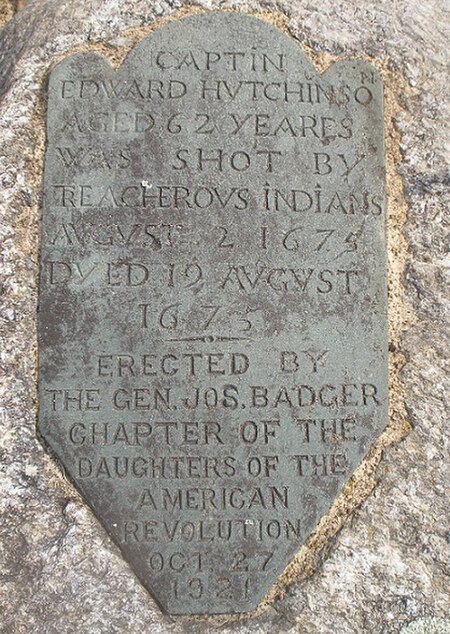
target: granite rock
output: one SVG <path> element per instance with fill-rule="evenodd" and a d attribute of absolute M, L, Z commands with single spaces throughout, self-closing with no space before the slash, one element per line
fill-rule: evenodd
<path fill-rule="evenodd" d="M 225 1 L 201 0 L 191 4 L 175 0 L 30 0 L 0 31 L 0 119 L 2 146 L 0 157 L 0 250 L 1 254 L 0 361 L 1 374 L 0 461 L 0 634 L 109 634 L 215 632 L 295 632 L 309 634 L 383 634 L 449 631 L 446 562 L 448 551 L 448 438 L 445 434 L 448 342 L 445 326 L 446 203 L 449 199 L 445 124 L 448 119 L 446 57 L 449 34 L 445 18 L 445 2 L 431 0 L 395 2 L 373 0 L 311 3 L 306 0 Z M 280 588 L 257 612 L 239 617 L 173 618 L 163 614 L 133 575 L 108 536 L 40 444 L 36 434 L 36 337 L 38 232 L 40 211 L 46 80 L 50 68 L 64 56 L 89 47 L 118 60 L 132 44 L 169 17 L 212 8 L 255 13 L 286 28 L 319 66 L 339 57 L 362 56 L 383 67 L 387 89 L 397 109 L 388 111 L 386 126 L 394 144 L 388 203 L 393 211 L 390 227 L 391 345 L 393 376 L 392 441 L 381 446 L 364 474 L 364 466 L 335 513 L 325 519 Z"/>

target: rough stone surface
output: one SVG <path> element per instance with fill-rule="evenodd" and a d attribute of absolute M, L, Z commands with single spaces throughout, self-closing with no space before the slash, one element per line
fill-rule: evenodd
<path fill-rule="evenodd" d="M 41 189 L 45 82 L 50 66 L 75 48 L 92 47 L 114 56 L 148 32 L 150 25 L 186 5 L 181 2 L 114 0 L 32 0 L 0 31 L 0 124 L 3 145 L 0 160 L 1 184 L 1 332 L 0 507 L 0 633 L 82 634 L 194 632 L 298 632 L 304 634 L 430 632 L 448 631 L 446 563 L 448 549 L 447 500 L 444 491 L 448 478 L 445 421 L 445 361 L 449 354 L 444 321 L 447 168 L 445 151 L 448 30 L 444 3 L 433 0 L 392 3 L 387 0 L 309 3 L 305 0 L 290 2 L 196 2 L 195 7 L 263 12 L 267 19 L 278 20 L 274 10 L 286 15 L 285 25 L 320 65 L 337 56 L 365 56 L 384 66 L 388 90 L 400 107 L 386 123 L 393 139 L 399 142 L 388 202 L 392 210 L 407 210 L 403 232 L 409 251 L 398 233 L 403 216 L 394 214 L 391 226 L 391 344 L 394 403 L 403 397 L 412 430 L 398 443 L 387 445 L 374 477 L 360 478 L 367 490 L 352 498 L 352 486 L 336 514 L 318 530 L 299 566 L 290 572 L 284 593 L 273 596 L 259 612 L 238 618 L 172 618 L 162 614 L 130 570 L 93 516 L 45 453 L 36 436 L 36 328 L 38 229 Z M 401 423 L 401 414 L 393 407 L 392 428 Z M 350 515 L 353 499 L 363 501 Z M 401 272 L 401 288 L 394 282 Z"/>

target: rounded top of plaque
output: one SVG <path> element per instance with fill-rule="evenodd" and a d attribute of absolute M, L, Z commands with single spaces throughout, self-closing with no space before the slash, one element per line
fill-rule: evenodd
<path fill-rule="evenodd" d="M 242 14 L 210 12 L 171 22 L 140 41 L 117 70 L 93 51 L 65 58 L 52 72 L 49 84 L 39 311 L 39 431 L 152 595 L 170 614 L 245 612 L 255 607 L 325 513 L 386 423 L 387 395 L 382 86 L 375 69 L 363 61 L 345 60 L 320 75 L 293 39 L 259 19 Z"/>

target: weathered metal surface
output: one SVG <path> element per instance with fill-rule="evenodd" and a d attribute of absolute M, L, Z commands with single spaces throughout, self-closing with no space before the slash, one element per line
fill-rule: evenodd
<path fill-rule="evenodd" d="M 229 13 L 209 13 L 170 24 L 140 42 L 116 72 L 97 54 L 85 53 L 64 59 L 50 74 L 39 318 L 40 352 L 40 432 L 148 590 L 166 610 L 174 614 L 240 612 L 256 606 L 328 508 L 387 421 L 386 291 L 382 85 L 376 70 L 358 59 L 337 63 L 320 76 L 292 39 L 257 19 Z"/>

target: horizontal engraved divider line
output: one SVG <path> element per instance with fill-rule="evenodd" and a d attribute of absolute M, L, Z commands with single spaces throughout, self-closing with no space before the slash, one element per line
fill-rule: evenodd
<path fill-rule="evenodd" d="M 166 339 L 166 341 L 175 342 L 191 342 L 198 341 L 211 343 L 217 341 L 221 341 L 225 342 L 230 341 L 253 341 L 253 339 L 246 337 L 237 337 L 215 336 L 199 336 L 197 337 L 173 338 Z"/>

